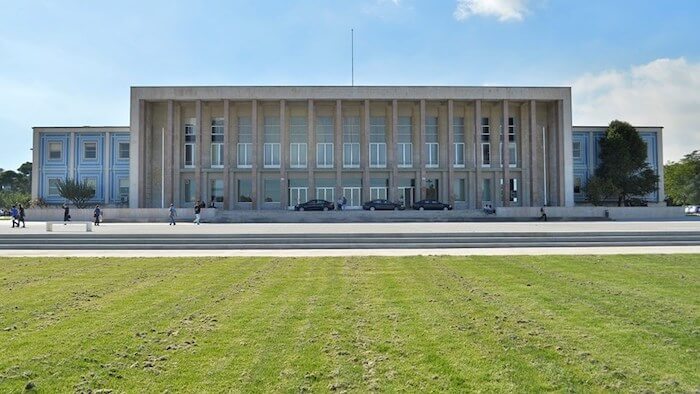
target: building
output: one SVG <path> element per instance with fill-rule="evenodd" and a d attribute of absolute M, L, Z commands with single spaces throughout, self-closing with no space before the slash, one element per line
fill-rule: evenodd
<path fill-rule="evenodd" d="M 571 128 L 571 90 L 566 87 L 132 87 L 130 124 L 128 128 L 34 128 L 35 179 L 32 194 L 49 202 L 59 202 L 49 185 L 62 175 L 94 182 L 99 190 L 96 199 L 108 203 L 127 203 L 131 207 L 190 206 L 196 199 L 215 200 L 223 209 L 284 209 L 314 197 L 334 201 L 344 195 L 350 207 L 360 207 L 363 201 L 378 198 L 404 201 L 407 205 L 419 199 L 432 198 L 451 202 L 457 208 L 477 209 L 488 203 L 494 206 L 572 206 L 580 197 L 580 187 L 595 166 L 594 140 L 605 127 Z M 660 128 L 648 129 L 657 170 L 661 174 Z M 125 133 L 129 133 L 128 172 L 125 165 Z M 127 200 L 124 177 L 130 175 Z M 58 155 L 58 141 L 66 154 Z"/>

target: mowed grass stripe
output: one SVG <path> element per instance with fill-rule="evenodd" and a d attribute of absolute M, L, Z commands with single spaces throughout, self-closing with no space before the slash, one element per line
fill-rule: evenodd
<path fill-rule="evenodd" d="M 3 259 L 0 263 L 11 268 L 0 273 L 0 328 L 16 324 L 18 328 L 0 332 L 0 392 L 18 392 L 31 380 L 43 391 L 92 391 L 103 388 L 124 392 L 270 392 L 329 391 L 695 391 L 700 389 L 700 320 L 700 255 L 672 256 L 418 257 L 108 259 Z"/>

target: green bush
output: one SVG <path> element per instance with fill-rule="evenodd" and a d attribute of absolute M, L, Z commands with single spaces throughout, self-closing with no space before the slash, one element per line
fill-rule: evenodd
<path fill-rule="evenodd" d="M 27 208 L 31 199 L 31 194 L 17 191 L 0 191 L 0 208 L 7 209 L 11 207 L 12 205 L 21 204 Z"/>
<path fill-rule="evenodd" d="M 57 185 L 59 195 L 64 198 L 71 201 L 80 209 L 87 207 L 87 202 L 95 196 L 95 189 L 85 182 L 81 182 L 70 179 L 58 180 Z"/>

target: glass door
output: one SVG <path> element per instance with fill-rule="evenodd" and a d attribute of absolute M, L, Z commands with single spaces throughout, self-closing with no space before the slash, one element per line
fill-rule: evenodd
<path fill-rule="evenodd" d="M 347 208 L 357 208 L 361 207 L 362 202 L 361 201 L 361 187 L 343 187 L 343 195 L 347 200 Z"/>
<path fill-rule="evenodd" d="M 289 206 L 292 207 L 295 205 L 309 201 L 308 200 L 308 187 L 289 187 Z"/>

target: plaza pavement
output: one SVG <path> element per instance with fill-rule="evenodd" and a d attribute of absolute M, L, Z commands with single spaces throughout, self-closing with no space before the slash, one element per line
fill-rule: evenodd
<path fill-rule="evenodd" d="M 93 233 L 117 235 L 122 234 L 165 235 L 170 234 L 300 234 L 308 233 L 333 234 L 404 233 L 409 234 L 432 233 L 524 233 L 535 232 L 544 233 L 591 232 L 603 233 L 630 232 L 669 232 L 700 231 L 700 220 L 675 221 L 527 222 L 405 223 L 261 223 L 212 224 L 204 223 L 198 226 L 191 223 L 181 222 L 172 227 L 165 223 L 105 223 L 93 229 Z M 39 257 L 43 256 L 120 257 L 229 256 L 393 256 L 420 255 L 512 255 L 631 254 L 700 253 L 700 245 L 693 246 L 577 247 L 515 248 L 457 248 L 423 249 L 322 249 L 272 250 L 119 250 L 2 250 L 2 256 L 24 256 Z M 9 221 L 0 221 L 0 237 L 6 234 L 46 234 L 44 222 L 27 222 L 27 228 L 11 229 Z M 71 234 L 78 237 L 85 233 L 84 226 L 72 225 L 55 225 L 56 234 Z"/>

